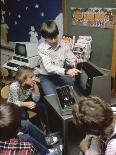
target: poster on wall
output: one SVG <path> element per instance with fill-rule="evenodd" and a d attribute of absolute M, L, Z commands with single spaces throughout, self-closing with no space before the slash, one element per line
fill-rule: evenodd
<path fill-rule="evenodd" d="M 114 25 L 116 25 L 115 20 L 116 12 L 116 8 L 95 8 L 97 7 L 91 8 L 79 8 L 73 7 L 71 8 L 72 18 L 72 25 L 77 25 L 91 27 L 109 28 L 114 28 Z"/>

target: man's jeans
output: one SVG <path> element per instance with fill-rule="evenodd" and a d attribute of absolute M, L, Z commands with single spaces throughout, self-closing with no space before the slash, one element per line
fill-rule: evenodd
<path fill-rule="evenodd" d="M 32 143 L 32 144 L 36 150 L 37 150 L 40 155 L 45 155 L 50 152 L 49 151 L 44 145 L 45 143 L 45 135 L 33 124 L 28 120 L 22 120 L 21 122 L 22 128 L 22 132 L 25 133 L 18 136 L 21 141 L 27 141 L 31 143 Z"/>
<path fill-rule="evenodd" d="M 56 94 L 56 87 L 59 87 L 67 85 L 73 86 L 74 84 L 74 79 L 66 75 L 59 75 L 55 74 L 53 75 L 39 75 L 40 81 L 41 86 L 43 91 L 45 95 Z"/>

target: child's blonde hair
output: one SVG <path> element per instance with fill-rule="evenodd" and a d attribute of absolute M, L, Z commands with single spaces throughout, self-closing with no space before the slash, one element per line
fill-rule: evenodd
<path fill-rule="evenodd" d="M 33 69 L 29 67 L 25 66 L 20 66 L 16 74 L 16 78 L 15 76 L 16 81 L 17 81 L 21 84 L 26 80 L 29 75 L 33 74 Z"/>

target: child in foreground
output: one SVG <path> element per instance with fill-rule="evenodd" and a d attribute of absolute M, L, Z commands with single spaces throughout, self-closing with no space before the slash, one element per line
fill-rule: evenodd
<path fill-rule="evenodd" d="M 28 120 L 25 120 L 21 121 L 20 108 L 16 105 L 12 103 L 2 103 L 0 106 L 0 154 L 9 155 L 18 155 L 16 154 L 24 155 L 53 155 L 58 154 L 58 149 L 50 149 L 48 150 L 45 146 L 45 135 L 34 125 Z"/>
<path fill-rule="evenodd" d="M 103 100 L 96 96 L 89 96 L 87 97 L 81 97 L 79 103 L 75 104 L 73 107 L 73 111 L 74 121 L 77 126 L 81 127 L 81 128 L 86 134 L 86 138 L 81 141 L 80 146 L 85 155 L 97 155 L 101 154 L 110 155 L 116 155 L 116 116 L 114 115 L 110 105 L 104 102 Z"/>

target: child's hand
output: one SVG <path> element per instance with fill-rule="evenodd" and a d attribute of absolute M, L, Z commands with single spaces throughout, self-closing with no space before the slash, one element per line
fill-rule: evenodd
<path fill-rule="evenodd" d="M 80 143 L 80 147 L 81 149 L 84 153 L 89 149 L 90 143 L 88 143 L 84 138 Z"/>
<path fill-rule="evenodd" d="M 30 109 L 34 109 L 36 107 L 36 103 L 32 101 L 27 101 L 29 102 L 25 102 L 25 106 Z"/>
<path fill-rule="evenodd" d="M 36 82 L 34 81 L 32 86 L 30 87 L 32 87 L 32 91 L 37 95 L 40 96 L 40 93 L 39 88 Z"/>
<path fill-rule="evenodd" d="M 33 79 L 32 85 L 31 83 L 31 88 L 34 89 L 34 88 L 36 84 L 36 83 Z"/>
<path fill-rule="evenodd" d="M 89 136 L 91 135 L 87 136 L 80 142 L 80 146 L 81 150 L 85 153 L 88 149 L 89 150 L 93 136 L 94 135 Z M 90 155 L 98 155 L 97 152 L 94 152 Z"/>
<path fill-rule="evenodd" d="M 40 79 L 38 77 L 34 76 L 33 77 L 32 79 L 34 79 L 32 80 L 38 83 L 40 83 Z"/>

